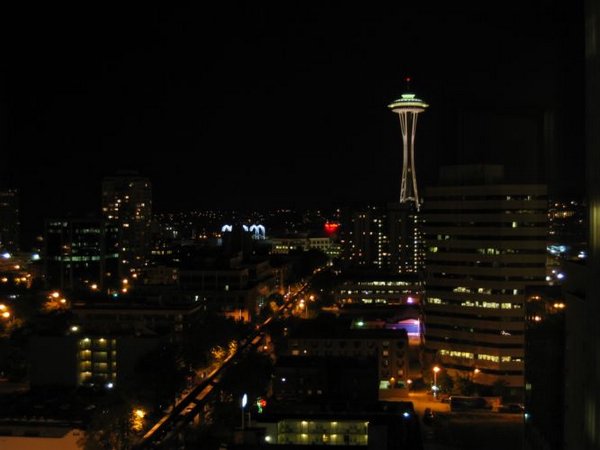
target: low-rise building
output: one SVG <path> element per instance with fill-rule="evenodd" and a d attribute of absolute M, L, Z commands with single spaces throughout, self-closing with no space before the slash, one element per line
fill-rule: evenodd
<path fill-rule="evenodd" d="M 408 346 L 408 337 L 405 330 L 352 328 L 350 321 L 342 320 L 327 320 L 307 321 L 289 334 L 288 341 L 288 347 L 286 354 L 293 356 L 320 356 L 329 357 L 338 356 L 362 358 L 374 357 L 377 362 L 380 397 L 384 397 L 390 393 L 407 393 L 407 384 L 409 363 Z"/>

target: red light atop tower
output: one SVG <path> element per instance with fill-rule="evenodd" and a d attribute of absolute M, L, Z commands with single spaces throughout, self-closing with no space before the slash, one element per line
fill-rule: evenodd
<path fill-rule="evenodd" d="M 329 235 L 331 235 L 337 232 L 340 227 L 340 224 L 336 222 L 328 222 L 330 221 L 326 222 L 324 226 L 325 232 Z"/>

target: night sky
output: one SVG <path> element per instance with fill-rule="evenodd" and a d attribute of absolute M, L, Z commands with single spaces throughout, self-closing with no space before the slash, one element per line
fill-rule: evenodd
<path fill-rule="evenodd" d="M 6 54 L 2 62 L 2 123 L 0 127 L 3 181 L 21 190 L 24 229 L 40 228 L 42 217 L 99 211 L 101 178 L 120 169 L 135 169 L 152 180 L 156 211 L 172 211 L 190 208 L 329 205 L 333 202 L 375 202 L 396 200 L 400 186 L 401 144 L 399 121 L 385 106 L 404 90 L 403 77 L 412 76 L 412 88 L 431 106 L 420 118 L 416 144 L 419 185 L 436 183 L 438 167 L 443 164 L 479 162 L 506 163 L 508 173 L 518 181 L 548 180 L 556 194 L 582 191 L 583 36 L 581 10 L 577 5 L 556 0 L 517 2 L 452 2 L 443 6 L 435 2 L 397 2 L 393 8 L 370 5 L 274 2 L 225 3 L 222 7 L 194 1 L 194 6 L 124 6 L 124 2 L 45 6 L 43 10 L 21 5 L 3 15 L 10 25 L 4 28 Z"/>

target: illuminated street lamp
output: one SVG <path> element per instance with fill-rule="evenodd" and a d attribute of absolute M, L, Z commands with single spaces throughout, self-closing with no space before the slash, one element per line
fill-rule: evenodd
<path fill-rule="evenodd" d="M 247 404 L 248 398 L 247 394 L 245 393 L 244 392 L 241 402 L 242 422 L 242 431 L 245 427 L 245 411 L 244 411 Z"/>
<path fill-rule="evenodd" d="M 434 374 L 434 378 L 433 393 L 434 397 L 438 396 L 437 395 L 437 375 L 440 370 L 441 370 L 438 366 L 434 366 L 432 370 L 433 370 Z"/>

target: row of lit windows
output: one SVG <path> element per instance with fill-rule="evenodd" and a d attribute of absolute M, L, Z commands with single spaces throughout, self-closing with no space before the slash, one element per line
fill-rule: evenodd
<path fill-rule="evenodd" d="M 505 363 L 510 362 L 523 362 L 523 357 L 507 356 L 501 356 L 486 354 L 476 354 L 469 352 L 464 352 L 452 350 L 441 349 L 438 353 L 442 356 L 446 356 L 455 358 L 470 359 L 476 359 L 484 361 L 499 362 Z"/>
<path fill-rule="evenodd" d="M 499 302 L 473 301 L 469 300 L 458 302 L 459 301 L 443 300 L 438 297 L 429 297 L 426 302 L 430 304 L 449 305 L 459 305 L 465 307 L 487 308 L 492 309 L 519 309 L 523 307 L 519 304 L 512 303 L 506 302 Z"/>
<path fill-rule="evenodd" d="M 484 294 L 491 295 L 493 290 L 489 288 L 474 288 L 459 286 L 451 290 L 453 291 L 451 292 L 458 293 L 480 294 Z M 505 290 L 505 294 L 510 295 L 519 295 L 524 293 L 523 290 L 515 289 L 511 290 Z"/>
<path fill-rule="evenodd" d="M 469 301 L 465 301 L 460 303 L 461 306 L 468 307 L 486 308 L 499 309 L 520 309 L 522 305 L 505 302 L 501 303 L 495 302 L 489 302 Z"/>
<path fill-rule="evenodd" d="M 367 295 L 372 294 L 396 294 L 400 293 L 405 294 L 409 294 L 413 291 L 405 289 L 401 290 L 359 290 L 342 290 L 341 289 L 340 294 L 363 294 Z"/>

